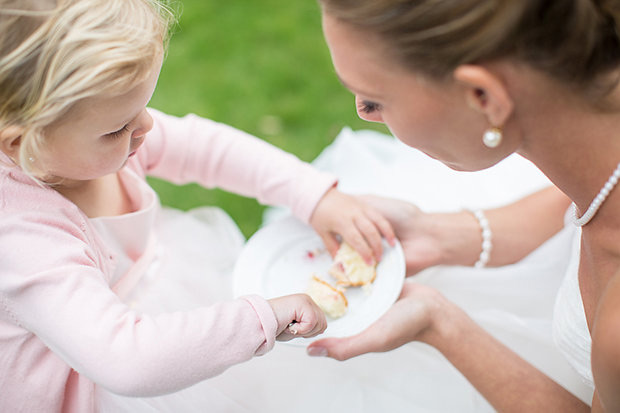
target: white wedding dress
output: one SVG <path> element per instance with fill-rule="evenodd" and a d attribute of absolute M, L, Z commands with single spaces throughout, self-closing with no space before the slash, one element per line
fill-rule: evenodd
<path fill-rule="evenodd" d="M 579 375 L 585 385 L 594 391 L 594 384 L 591 366 L 591 338 L 586 319 L 578 281 L 580 238 L 581 231 L 577 230 L 573 240 L 573 254 L 570 259 L 566 275 L 560 287 L 555 304 L 553 334 L 556 344 L 571 365 Z"/>
<path fill-rule="evenodd" d="M 363 355 L 345 362 L 307 356 L 303 347 L 278 342 L 274 350 L 266 355 L 232 367 L 221 375 L 174 394 L 151 398 L 126 398 L 98 389 L 99 410 L 103 412 L 232 412 L 272 413 L 289 412 L 309 413 L 440 412 L 489 412 L 493 410 L 480 394 L 434 349 L 419 343 L 411 343 L 388 353 Z M 432 285 L 462 307 L 488 331 L 587 403 L 591 401 L 592 391 L 573 367 L 589 363 L 578 357 L 568 361 L 553 340 L 552 323 L 556 297 L 574 249 L 575 227 L 567 227 L 520 262 L 500 268 L 440 267 L 428 269 L 410 280 Z M 389 137 L 375 132 L 345 130 L 314 162 L 318 168 L 331 171 L 339 176 L 341 190 L 352 193 L 373 193 L 411 201 L 426 211 L 450 211 L 465 208 L 488 208 L 501 205 L 548 185 L 547 179 L 530 163 L 514 155 L 489 170 L 471 173 L 456 172 Z M 186 213 L 155 206 L 152 212 L 158 234 L 155 244 L 155 257 L 149 264 L 145 275 L 125 294 L 126 300 L 138 308 L 154 312 L 181 310 L 232 298 L 232 271 L 236 257 L 242 252 L 243 238 L 231 219 L 218 208 L 205 208 Z M 558 343 L 566 342 L 564 331 L 570 328 L 574 314 L 555 326 Z M 266 224 L 288 213 L 284 209 L 270 209 L 265 216 Z M 563 303 L 575 301 L 574 294 L 565 293 Z M 109 237 L 114 238 L 114 230 L 105 230 Z M 561 304 L 555 311 L 563 312 Z M 110 226 L 105 221 L 97 225 Z"/>

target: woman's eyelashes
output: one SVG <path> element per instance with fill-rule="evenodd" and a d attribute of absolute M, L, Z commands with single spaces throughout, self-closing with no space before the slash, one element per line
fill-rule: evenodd
<path fill-rule="evenodd" d="M 127 132 L 129 131 L 129 127 L 128 129 L 129 124 L 126 124 L 120 129 L 116 131 L 106 134 L 105 136 L 113 138 L 118 138 L 122 136 Z"/>
<path fill-rule="evenodd" d="M 381 110 L 381 105 L 375 102 L 365 100 L 361 100 L 359 104 L 359 110 L 364 113 L 368 114 Z"/>

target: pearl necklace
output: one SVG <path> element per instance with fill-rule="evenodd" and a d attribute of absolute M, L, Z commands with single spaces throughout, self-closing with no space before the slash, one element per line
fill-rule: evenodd
<path fill-rule="evenodd" d="M 609 194 L 618 182 L 620 178 L 620 162 L 608 180 L 594 199 L 584 214 L 579 218 L 577 215 L 577 208 L 575 203 L 573 203 L 573 223 L 577 226 L 583 226 L 589 222 L 594 216 Z"/>

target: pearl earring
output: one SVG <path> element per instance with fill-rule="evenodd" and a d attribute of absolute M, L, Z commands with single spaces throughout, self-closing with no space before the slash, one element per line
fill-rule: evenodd
<path fill-rule="evenodd" d="M 483 144 L 489 148 L 494 148 L 498 146 L 501 142 L 503 137 L 501 129 L 497 127 L 493 127 L 485 131 L 483 135 Z"/>

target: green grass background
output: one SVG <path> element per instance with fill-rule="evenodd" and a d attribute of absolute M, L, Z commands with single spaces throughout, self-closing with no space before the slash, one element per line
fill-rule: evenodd
<path fill-rule="evenodd" d="M 353 95 L 337 81 L 322 34 L 319 7 L 314 0 L 283 1 L 279 0 L 179 0 L 176 4 L 180 10 L 179 23 L 174 32 L 156 91 L 149 106 L 180 117 L 190 112 L 228 124 L 264 139 L 306 161 L 311 161 L 332 141 L 344 125 L 355 129 L 371 128 L 386 131 L 381 127 L 359 120 L 355 112 Z M 148 179 L 166 205 L 185 210 L 202 205 L 216 205 L 228 212 L 237 223 L 247 238 L 260 227 L 264 207 L 255 201 L 219 190 L 208 190 L 195 185 L 178 186 L 156 179 Z"/>

